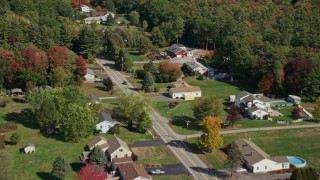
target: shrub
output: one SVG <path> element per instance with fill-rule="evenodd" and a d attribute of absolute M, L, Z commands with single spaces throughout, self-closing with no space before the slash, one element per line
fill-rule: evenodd
<path fill-rule="evenodd" d="M 132 154 L 132 159 L 133 161 L 137 161 L 138 160 L 138 156 L 136 154 Z"/>
<path fill-rule="evenodd" d="M 118 124 L 114 126 L 109 129 L 108 133 L 113 134 L 120 134 L 120 124 L 119 126 Z"/>
<path fill-rule="evenodd" d="M 174 102 L 170 102 L 167 106 L 169 109 L 173 109 L 177 107 L 180 103 L 181 102 L 175 101 Z"/>
<path fill-rule="evenodd" d="M 19 134 L 15 132 L 16 133 L 13 133 L 10 137 L 10 139 L 11 143 L 15 145 L 19 143 L 20 141 L 20 135 Z"/>
<path fill-rule="evenodd" d="M 158 87 L 154 87 L 154 91 L 157 92 L 161 91 L 160 90 Z"/>

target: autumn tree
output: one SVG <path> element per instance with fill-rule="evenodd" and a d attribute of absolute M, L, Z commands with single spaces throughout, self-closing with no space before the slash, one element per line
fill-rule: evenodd
<path fill-rule="evenodd" d="M 238 107 L 234 104 L 232 105 L 231 106 L 229 110 L 228 108 L 228 113 L 227 120 L 232 127 L 236 121 L 240 120 L 242 116 L 241 117 L 241 113 Z"/>
<path fill-rule="evenodd" d="M 202 119 L 209 116 L 213 116 L 217 117 L 221 115 L 221 103 L 219 99 L 214 97 L 200 97 L 202 98 L 198 98 L 194 101 L 193 108 L 194 115 L 197 121 L 199 121 L 204 120 Z"/>
<path fill-rule="evenodd" d="M 213 116 L 208 116 L 203 119 L 203 125 L 204 129 L 203 130 L 204 134 L 203 134 L 199 137 L 198 142 L 199 148 L 203 150 L 204 151 L 210 152 L 215 149 L 217 149 L 223 146 L 223 140 L 219 133 L 220 133 L 221 127 L 221 119 Z"/>
<path fill-rule="evenodd" d="M 258 84 L 258 85 L 259 92 L 266 93 L 264 94 L 269 94 L 273 91 L 274 83 L 274 75 L 273 77 L 272 73 L 269 73 L 261 79 Z"/>
<path fill-rule="evenodd" d="M 71 0 L 71 4 L 73 7 L 77 7 L 77 8 L 82 6 L 82 5 L 86 4 L 90 2 L 90 0 Z"/>
<path fill-rule="evenodd" d="M 169 60 L 163 60 L 165 61 L 161 61 L 158 70 L 159 70 L 159 74 L 157 80 L 157 82 L 162 83 L 172 82 L 177 80 L 182 74 L 182 72 L 180 68 L 180 65 L 176 64 L 171 64 Z"/>
<path fill-rule="evenodd" d="M 86 62 L 82 56 L 78 56 L 76 63 L 77 69 L 77 74 L 81 76 L 79 77 L 83 77 L 85 76 L 87 72 L 86 73 L 87 69 L 87 66 L 86 68 L 87 63 Z"/>
<path fill-rule="evenodd" d="M 314 118 L 318 120 L 320 120 L 320 97 L 318 97 L 317 101 L 316 99 L 316 104 L 314 108 L 313 115 Z"/>
<path fill-rule="evenodd" d="M 88 156 L 88 161 L 89 163 L 99 167 L 101 168 L 105 168 L 104 165 L 105 167 L 107 160 L 107 156 L 106 158 L 105 154 L 99 146 L 95 146 Z"/>
<path fill-rule="evenodd" d="M 59 46 L 53 46 L 48 50 L 48 54 L 49 64 L 50 68 L 63 67 L 65 62 L 64 63 L 67 53 L 67 49 L 64 48 Z"/>
<path fill-rule="evenodd" d="M 293 119 L 297 119 L 301 118 L 302 109 L 299 107 L 295 107 L 292 112 L 292 117 Z"/>
<path fill-rule="evenodd" d="M 56 158 L 53 164 L 53 165 L 51 173 L 52 176 L 58 179 L 65 179 L 65 176 L 69 173 L 71 169 L 70 166 L 66 160 L 66 159 L 61 156 L 60 156 Z"/>
<path fill-rule="evenodd" d="M 77 174 L 75 179 L 78 180 L 103 180 L 107 179 L 108 175 L 106 171 L 102 168 L 95 166 L 91 164 L 86 164 L 85 166 L 81 168 L 81 169 Z"/>
<path fill-rule="evenodd" d="M 111 78 L 109 77 L 105 78 L 107 79 L 103 79 L 103 84 L 106 86 L 107 90 L 108 91 L 112 91 L 114 88 L 114 84 Z"/>
<path fill-rule="evenodd" d="M 244 161 L 243 157 L 239 149 L 239 148 L 235 142 L 232 142 L 227 148 L 227 153 L 228 157 L 225 163 L 225 166 L 229 169 L 230 169 L 231 174 L 230 175 L 232 178 L 233 173 L 237 168 L 241 167 L 241 166 Z"/>

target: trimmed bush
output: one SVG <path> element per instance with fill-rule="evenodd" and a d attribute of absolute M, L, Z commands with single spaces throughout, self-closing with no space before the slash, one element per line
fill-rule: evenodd
<path fill-rule="evenodd" d="M 10 136 L 10 140 L 13 145 L 15 145 L 19 143 L 20 141 L 20 135 L 19 134 L 15 132 L 16 133 L 14 133 Z"/>

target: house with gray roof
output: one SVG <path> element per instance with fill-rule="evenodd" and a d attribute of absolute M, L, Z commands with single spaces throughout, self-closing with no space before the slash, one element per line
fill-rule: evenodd
<path fill-rule="evenodd" d="M 187 62 L 186 65 L 187 69 L 192 72 L 194 73 L 198 72 L 197 73 L 201 74 L 201 75 L 206 73 L 208 70 L 209 69 L 200 63 L 196 61 L 189 61 L 191 62 Z"/>
<path fill-rule="evenodd" d="M 86 73 L 86 75 L 84 77 L 87 82 L 94 82 L 95 80 L 95 74 L 93 70 L 89 68 L 87 68 Z"/>
<path fill-rule="evenodd" d="M 109 148 L 107 149 L 107 153 L 110 160 L 112 163 L 112 160 L 116 158 L 131 157 L 132 155 L 132 153 L 130 149 L 126 143 L 115 135 L 114 136 L 114 137 L 108 141 Z"/>
<path fill-rule="evenodd" d="M 237 145 L 244 159 L 246 167 L 248 168 L 250 172 L 255 173 L 265 172 L 276 171 L 290 168 L 290 164 L 288 159 L 287 156 L 281 156 L 271 157 L 254 143 L 252 141 L 245 139 L 238 139 L 234 141 Z"/>
<path fill-rule="evenodd" d="M 113 119 L 112 120 L 111 114 L 108 114 L 104 112 L 100 112 L 96 114 L 97 119 L 96 126 L 96 130 L 98 130 L 102 133 L 107 133 L 111 127 L 112 127 L 116 124 Z"/>

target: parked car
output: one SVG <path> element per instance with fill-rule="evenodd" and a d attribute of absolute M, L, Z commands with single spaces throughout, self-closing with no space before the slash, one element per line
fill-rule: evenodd
<path fill-rule="evenodd" d="M 164 173 L 166 172 L 159 169 L 155 169 L 157 170 L 152 170 L 149 172 L 153 175 L 161 175 L 166 174 Z"/>
<path fill-rule="evenodd" d="M 243 172 L 247 172 L 247 169 L 243 168 L 240 168 L 235 171 L 238 173 Z"/>
<path fill-rule="evenodd" d="M 124 82 L 121 84 L 126 85 L 128 84 L 127 81 L 122 81 Z"/>

